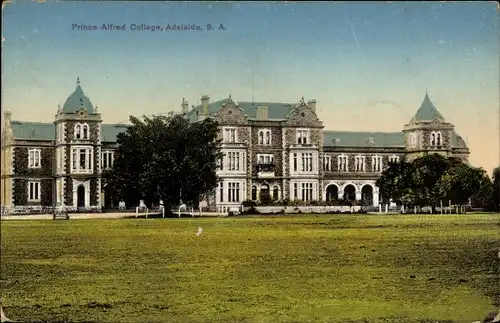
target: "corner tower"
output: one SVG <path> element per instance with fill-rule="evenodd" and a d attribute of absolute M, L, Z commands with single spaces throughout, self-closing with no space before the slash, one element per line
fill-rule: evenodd
<path fill-rule="evenodd" d="M 76 209 L 100 209 L 101 175 L 102 174 L 100 157 L 101 153 L 101 116 L 85 94 L 80 84 L 79 78 L 77 78 L 76 89 L 67 99 L 62 108 L 59 106 L 55 117 L 56 145 L 56 168 L 55 172 L 56 182 L 56 205 Z"/>
<path fill-rule="evenodd" d="M 452 156 L 452 139 L 454 132 L 454 125 L 447 122 L 431 101 L 426 91 L 423 102 L 413 118 L 404 127 L 403 132 L 405 136 L 405 147 L 407 151 L 407 156 L 409 160 L 420 157 L 427 154 L 437 153 L 447 157 Z"/>

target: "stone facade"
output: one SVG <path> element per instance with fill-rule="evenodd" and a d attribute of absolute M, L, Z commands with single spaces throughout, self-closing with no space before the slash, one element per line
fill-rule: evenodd
<path fill-rule="evenodd" d="M 183 113 L 193 121 L 214 118 L 220 125 L 221 148 L 224 155 L 218 174 L 221 181 L 212 198 L 217 207 L 228 209 L 240 206 L 243 201 L 267 198 L 278 200 L 302 200 L 315 201 L 335 198 L 357 200 L 376 206 L 379 202 L 376 180 L 390 161 L 415 158 L 428 153 L 438 153 L 467 160 L 469 151 L 463 139 L 455 133 L 454 127 L 439 114 L 427 96 L 413 119 L 404 127 L 402 132 L 386 133 L 337 132 L 325 130 L 316 113 L 316 102 L 300 100 L 298 104 L 235 102 L 230 98 L 211 103 L 208 96 L 203 96 L 201 105 L 187 110 L 187 101 L 183 100 Z M 97 209 L 118 205 L 110 196 L 110 189 L 106 178 L 114 159 L 113 152 L 116 148 L 116 135 L 127 126 L 103 124 L 100 115 L 83 93 L 78 83 L 75 91 L 58 111 L 53 124 L 37 124 L 12 121 L 10 112 L 5 112 L 2 139 L 2 206 L 52 205 L 78 209 Z"/>

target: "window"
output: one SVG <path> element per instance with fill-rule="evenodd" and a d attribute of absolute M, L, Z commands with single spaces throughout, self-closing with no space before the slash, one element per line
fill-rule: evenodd
<path fill-rule="evenodd" d="M 441 146 L 442 144 L 442 136 L 441 132 L 437 132 L 436 135 L 436 142 L 437 146 Z"/>
<path fill-rule="evenodd" d="M 298 197 L 298 184 L 296 183 L 294 183 L 294 199 L 297 199 Z"/>
<path fill-rule="evenodd" d="M 40 195 L 41 187 L 41 183 L 36 181 L 32 181 L 28 182 L 28 201 L 40 201 Z"/>
<path fill-rule="evenodd" d="M 240 167 L 240 153 L 238 152 L 229 152 L 228 155 L 229 163 L 228 170 L 231 171 L 239 171 Z"/>
<path fill-rule="evenodd" d="M 347 156 L 343 155 L 339 155 L 341 156 L 338 156 L 338 171 L 341 172 L 347 172 L 348 170 L 348 161 Z"/>
<path fill-rule="evenodd" d="M 297 157 L 297 153 L 294 153 L 293 156 L 293 170 L 296 171 L 297 171 L 298 166 Z"/>
<path fill-rule="evenodd" d="M 220 202 L 224 202 L 224 185 L 222 181 L 220 184 Z"/>
<path fill-rule="evenodd" d="M 311 183 L 302 183 L 302 200 L 305 201 L 311 201 L 313 198 L 313 184 Z"/>
<path fill-rule="evenodd" d="M 417 145 L 418 138 L 416 133 L 410 133 L 408 137 L 409 145 L 410 148 L 414 148 L 418 146 Z"/>
<path fill-rule="evenodd" d="M 273 155 L 271 154 L 257 154 L 257 160 L 258 164 L 272 164 L 273 162 Z"/>
<path fill-rule="evenodd" d="M 85 139 L 85 140 L 89 139 L 89 128 L 88 124 L 83 124 L 77 123 L 75 126 L 75 139 Z"/>
<path fill-rule="evenodd" d="M 72 153 L 71 157 L 72 161 L 72 172 L 83 172 L 88 173 L 92 172 L 93 166 L 93 148 L 83 147 L 72 148 Z"/>
<path fill-rule="evenodd" d="M 365 170 L 365 157 L 363 156 L 356 156 L 355 159 L 355 171 L 360 172 L 364 172 Z"/>
<path fill-rule="evenodd" d="M 237 183 L 231 182 L 229 183 L 228 184 L 228 202 L 239 202 L 240 200 L 240 183 Z"/>
<path fill-rule="evenodd" d="M 270 145 L 271 143 L 271 131 L 267 129 L 262 129 L 264 130 L 259 130 L 258 139 L 258 144 L 261 145 Z"/>
<path fill-rule="evenodd" d="M 331 171 L 331 156 L 327 155 L 324 155 L 323 158 L 323 170 L 326 171 Z"/>
<path fill-rule="evenodd" d="M 77 139 L 81 139 L 82 133 L 81 129 L 81 125 L 80 124 L 76 124 L 75 127 L 75 138 Z"/>
<path fill-rule="evenodd" d="M 381 172 L 382 170 L 382 157 L 377 155 L 376 156 L 372 156 L 372 171 L 375 172 Z"/>
<path fill-rule="evenodd" d="M 233 143 L 237 142 L 236 129 L 237 128 L 225 128 L 224 131 L 224 141 L 229 143 Z"/>
<path fill-rule="evenodd" d="M 219 165 L 219 169 L 222 170 L 224 169 L 224 154 L 221 158 L 220 156 Z"/>
<path fill-rule="evenodd" d="M 101 165 L 102 169 L 111 169 L 113 165 L 114 161 L 114 152 L 109 150 L 106 150 L 101 153 Z"/>
<path fill-rule="evenodd" d="M 257 188 L 256 186 L 252 186 L 252 195 L 251 199 L 254 201 L 257 200 Z"/>
<path fill-rule="evenodd" d="M 311 153 L 302 153 L 301 155 L 302 167 L 303 168 L 301 168 L 303 172 L 311 172 L 313 169 L 313 154 Z"/>
<path fill-rule="evenodd" d="M 368 139 L 368 143 L 373 144 L 375 143 L 375 141 L 373 137 L 369 137 Z"/>
<path fill-rule="evenodd" d="M 29 149 L 28 152 L 28 168 L 41 168 L 41 149 Z"/>
<path fill-rule="evenodd" d="M 431 131 L 430 141 L 430 145 L 433 146 L 441 146 L 442 144 L 442 136 L 441 132 L 437 131 L 438 132 L 433 131 L 432 133 Z"/>
<path fill-rule="evenodd" d="M 279 198 L 279 188 L 276 186 L 274 186 L 273 189 L 273 198 L 274 200 L 278 200 Z"/>
<path fill-rule="evenodd" d="M 400 158 L 399 156 L 394 155 L 389 157 L 389 162 L 395 163 L 399 162 Z"/>
<path fill-rule="evenodd" d="M 307 130 L 297 130 L 297 143 L 300 145 L 308 144 L 309 140 L 308 141 L 309 135 L 309 131 Z"/>

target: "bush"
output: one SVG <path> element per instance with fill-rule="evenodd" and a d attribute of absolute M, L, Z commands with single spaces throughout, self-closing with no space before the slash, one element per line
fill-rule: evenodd
<path fill-rule="evenodd" d="M 258 204 L 254 201 L 250 200 L 247 200 L 242 202 L 243 207 L 254 207 Z"/>

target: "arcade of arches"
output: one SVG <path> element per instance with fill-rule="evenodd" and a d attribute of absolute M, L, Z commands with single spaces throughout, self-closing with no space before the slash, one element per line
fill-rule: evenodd
<path fill-rule="evenodd" d="M 353 201 L 362 201 L 368 205 L 379 206 L 379 197 L 378 188 L 374 188 L 371 184 L 365 184 L 359 187 L 354 184 L 350 183 L 343 186 L 340 186 L 334 183 L 331 183 L 326 186 L 324 194 L 324 201 L 338 200 Z"/>

